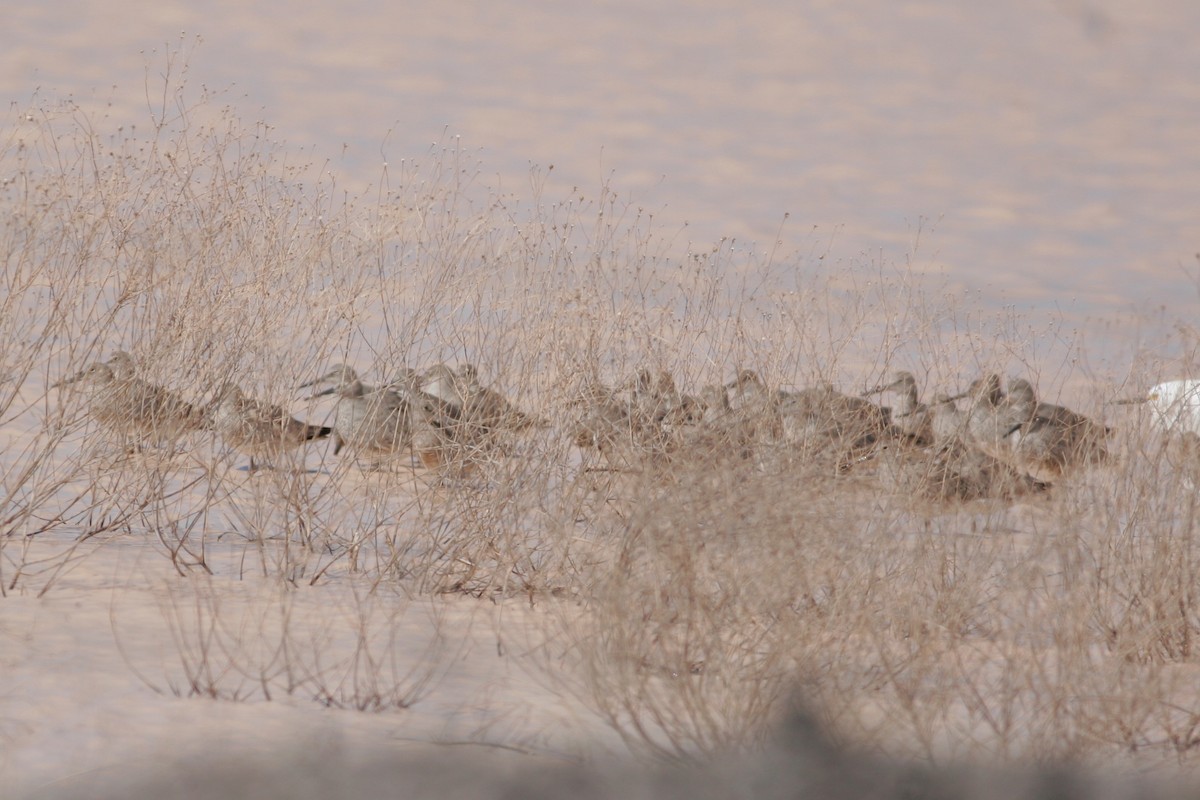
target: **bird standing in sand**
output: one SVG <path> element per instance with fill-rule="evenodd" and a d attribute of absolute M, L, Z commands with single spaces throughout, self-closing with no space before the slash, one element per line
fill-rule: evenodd
<path fill-rule="evenodd" d="M 477 448 L 460 423 L 459 409 L 437 396 L 418 391 L 409 399 L 411 418 L 411 445 L 414 453 L 425 468 L 440 472 L 451 466 L 456 466 L 461 470 L 469 469 L 477 460 Z"/>
<path fill-rule="evenodd" d="M 403 396 L 386 387 L 377 388 L 365 386 L 351 366 L 337 365 L 318 378 L 302 384 L 299 389 L 329 383 L 329 388 L 313 394 L 313 398 L 333 394 L 338 397 L 332 429 L 335 456 L 344 448 L 372 460 L 390 459 L 407 450 L 411 442 L 411 418 L 409 406 Z"/>
<path fill-rule="evenodd" d="M 333 428 L 307 424 L 294 418 L 281 407 L 248 397 L 236 384 L 225 384 L 210 412 L 210 425 L 229 445 L 249 455 L 249 471 L 257 470 L 256 459 L 278 466 L 277 461 L 286 454 L 308 442 L 329 436 Z"/>
<path fill-rule="evenodd" d="M 203 427 L 204 417 L 192 405 L 170 390 L 136 377 L 131 369 L 132 359 L 127 362 L 122 359 L 117 365 L 122 377 L 107 363 L 95 362 L 79 372 L 55 383 L 49 388 L 58 388 L 78 384 L 88 391 L 88 414 L 102 426 L 115 433 L 132 449 L 140 449 L 143 444 L 172 444 L 182 436 Z"/>
<path fill-rule="evenodd" d="M 725 386 L 729 411 L 738 418 L 743 429 L 752 432 L 752 438 L 759 443 L 767 443 L 777 441 L 784 436 L 783 423 L 780 412 L 780 396 L 778 392 L 771 392 L 759 374 L 751 369 L 740 369 L 733 380 Z"/>
<path fill-rule="evenodd" d="M 785 441 L 800 448 L 810 456 L 831 456 L 839 469 L 847 466 L 882 439 L 895 437 L 896 432 L 889 419 L 889 412 L 872 402 L 838 392 L 831 383 L 826 383 L 796 391 L 782 393 L 778 407 Z"/>

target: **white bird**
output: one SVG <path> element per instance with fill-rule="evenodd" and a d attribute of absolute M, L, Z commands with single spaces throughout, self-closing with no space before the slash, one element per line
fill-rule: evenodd
<path fill-rule="evenodd" d="M 1158 384 L 1151 389 L 1145 398 L 1138 401 L 1148 403 L 1154 413 L 1154 420 L 1166 431 L 1180 434 L 1189 431 L 1200 435 L 1200 380 L 1182 379 Z"/>

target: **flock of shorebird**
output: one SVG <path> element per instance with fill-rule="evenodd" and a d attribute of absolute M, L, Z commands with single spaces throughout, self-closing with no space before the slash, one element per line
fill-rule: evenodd
<path fill-rule="evenodd" d="M 1108 428 L 1064 407 L 1040 402 L 1030 381 L 1013 378 L 1004 392 L 999 376 L 987 374 L 956 395 L 936 394 L 928 404 L 920 401 L 917 380 L 906 371 L 858 396 L 841 393 L 829 384 L 793 391 L 770 389 L 756 372 L 742 369 L 730 383 L 707 386 L 695 394 L 680 393 L 670 372 L 643 369 L 618 388 L 587 383 L 570 402 L 565 431 L 579 448 L 597 453 L 617 470 L 714 463 L 724 460 L 759 462 L 782 453 L 794 462 L 826 463 L 837 473 L 864 470 L 891 479 L 901 491 L 930 499 L 1009 497 L 1046 488 L 1046 480 L 1077 467 L 1106 461 Z M 504 450 L 504 441 L 514 433 L 551 426 L 482 384 L 474 366 L 437 364 L 422 371 L 406 369 L 384 386 L 366 386 L 350 366 L 338 365 L 300 387 L 312 390 L 311 398 L 334 394 L 337 400 L 332 426 L 314 425 L 295 419 L 284 408 L 249 397 L 237 385 L 225 384 L 204 404 L 192 404 L 171 390 L 141 378 L 132 356 L 120 351 L 53 385 L 79 384 L 89 389 L 89 415 L 133 446 L 167 442 L 197 428 L 214 432 L 233 448 L 249 456 L 251 471 L 264 463 L 277 464 L 305 443 L 331 436 L 335 456 L 346 451 L 374 465 L 411 454 L 427 469 L 473 465 Z M 877 395 L 893 397 L 890 407 L 867 399 Z"/>
<path fill-rule="evenodd" d="M 237 385 L 226 382 L 206 404 L 192 404 L 174 391 L 141 378 L 130 354 L 118 350 L 105 362 L 95 362 L 79 372 L 54 384 L 51 389 L 77 384 L 87 389 L 89 415 L 132 447 L 173 442 L 195 430 L 209 430 L 220 436 L 229 446 L 249 456 L 251 472 L 262 463 L 278 464 L 306 442 L 332 437 L 335 455 L 345 449 L 376 463 L 410 451 L 428 468 L 439 468 L 453 463 L 465 464 L 498 445 L 498 434 L 545 425 L 507 401 L 501 394 L 480 384 L 474 367 L 466 364 L 454 371 L 442 363 L 420 373 L 406 369 L 385 387 L 366 386 L 352 368 L 341 364 L 297 388 L 326 387 L 310 397 L 337 396 L 333 426 L 312 425 L 293 418 L 283 407 L 250 397 Z"/>
<path fill-rule="evenodd" d="M 999 376 L 989 375 L 974 381 L 966 391 L 955 395 L 937 394 L 929 405 L 920 401 L 918 384 L 910 372 L 898 372 L 888 381 L 857 396 L 841 393 L 829 384 L 793 391 L 769 388 L 754 370 L 741 370 L 729 384 L 708 386 L 691 396 L 677 391 L 670 373 L 641 370 L 625 390 L 588 387 L 577 404 L 585 411 L 576 431 L 576 445 L 597 449 L 615 466 L 629 466 L 650 456 L 670 462 L 678 455 L 690 462 L 716 457 L 756 458 L 765 453 L 830 465 L 839 473 L 866 468 L 891 481 L 898 490 L 927 499 L 960 500 L 1013 496 L 1048 488 L 1045 480 L 1076 467 L 1106 461 L 1108 428 L 1066 408 L 1038 401 L 1033 385 L 1021 378 L 1010 381 L 1005 395 Z M 888 407 L 866 399 L 876 395 L 892 395 L 894 403 Z M 968 404 L 961 410 L 956 403 L 965 397 Z"/>

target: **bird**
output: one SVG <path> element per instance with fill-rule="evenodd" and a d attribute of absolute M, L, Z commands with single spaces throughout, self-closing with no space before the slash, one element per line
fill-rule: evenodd
<path fill-rule="evenodd" d="M 420 376 L 418 388 L 425 393 L 438 398 L 449 405 L 456 408 L 461 409 L 464 403 L 464 398 L 459 386 L 460 378 L 454 370 L 444 363 L 438 363 L 426 369 Z"/>
<path fill-rule="evenodd" d="M 962 395 L 970 398 L 965 427 L 968 439 L 974 444 L 989 453 L 998 457 L 1004 455 L 1011 449 L 1008 438 L 1022 422 L 1019 409 L 1015 412 L 1012 404 L 1003 393 L 1000 377 L 995 374 L 988 374 L 971 382 L 969 388 Z"/>
<path fill-rule="evenodd" d="M 697 397 L 697 403 L 699 410 L 699 421 L 710 425 L 721 421 L 732 411 L 726 386 L 719 384 L 712 384 L 701 388 Z"/>
<path fill-rule="evenodd" d="M 890 419 L 890 412 L 862 398 L 850 396 L 837 391 L 831 383 L 823 382 L 816 386 L 781 394 L 778 409 L 785 441 L 800 446 L 809 455 L 832 455 L 839 470 L 852 463 L 881 439 L 894 437 L 896 433 Z"/>
<path fill-rule="evenodd" d="M 426 469 L 444 472 L 447 467 L 454 466 L 463 472 L 476 466 L 484 446 L 481 442 L 481 428 L 468 426 L 465 416 L 474 409 L 473 400 L 478 384 L 472 368 L 465 370 L 466 377 L 442 363 L 421 372 L 407 367 L 402 368 L 389 386 L 405 405 L 410 429 L 410 445 L 414 456 Z"/>
<path fill-rule="evenodd" d="M 1152 410 L 1154 422 L 1164 431 L 1171 434 L 1181 434 L 1186 431 L 1200 435 L 1200 380 L 1190 379 L 1178 379 L 1159 383 L 1153 387 L 1145 394 L 1136 398 L 1114 401 L 1119 405 L 1138 404 L 1148 404 Z"/>
<path fill-rule="evenodd" d="M 475 464 L 471 443 L 463 439 L 464 430 L 459 423 L 458 409 L 438 396 L 421 392 L 410 398 L 411 427 L 411 444 L 413 452 L 425 468 L 434 471 L 441 471 L 450 466 L 456 466 L 462 470 L 468 469 Z"/>
<path fill-rule="evenodd" d="M 881 442 L 874 454 L 880 461 L 878 476 L 894 490 L 904 496 L 938 502 L 1007 499 L 1043 492 L 1050 488 L 1050 484 L 1023 473 L 1006 461 L 992 456 L 971 444 L 956 438 L 943 446 L 921 447 L 902 439 Z"/>
<path fill-rule="evenodd" d="M 1107 459 L 1106 437 L 1110 432 L 1109 428 L 1063 406 L 1039 402 L 1032 384 L 1026 379 L 1015 379 L 1009 382 L 1009 408 L 1017 426 L 1011 433 L 1012 449 L 1016 462 L 1028 469 L 1059 475 L 1070 467 L 1103 462 Z"/>
<path fill-rule="evenodd" d="M 330 387 L 313 394 L 313 398 L 334 394 L 338 397 L 332 429 L 335 455 L 339 455 L 342 449 L 348 449 L 358 454 L 374 460 L 390 458 L 410 447 L 411 424 L 409 404 L 402 395 L 386 387 L 375 388 L 364 385 L 353 368 L 339 363 L 320 377 L 302 384 L 298 389 L 329 383 Z"/>
<path fill-rule="evenodd" d="M 698 415 L 695 398 L 687 398 L 678 391 L 674 378 L 669 371 L 662 369 L 656 371 L 643 367 L 638 371 L 633 380 L 630 392 L 629 413 L 633 422 L 652 442 L 654 447 L 665 452 L 673 446 L 677 437 Z"/>
<path fill-rule="evenodd" d="M 933 400 L 929 407 L 931 430 L 934 445 L 943 446 L 955 441 L 964 442 L 970 437 L 967 431 L 968 415 L 956 407 L 956 400 L 963 398 L 962 394 L 952 396 L 943 392 L 934 394 Z"/>
<path fill-rule="evenodd" d="M 503 431 L 522 431 L 537 427 L 547 427 L 548 423 L 525 412 L 512 403 L 499 392 L 480 383 L 476 366 L 465 362 L 457 370 L 452 381 L 455 392 L 460 400 L 462 422 L 486 435 Z M 435 383 L 435 388 L 440 388 L 440 381 Z"/>
<path fill-rule="evenodd" d="M 257 469 L 256 459 L 272 463 L 286 453 L 308 442 L 328 437 L 332 432 L 332 427 L 307 424 L 294 418 L 281 407 L 248 397 L 238 385 L 227 382 L 222 388 L 210 412 L 210 426 L 231 446 L 249 455 L 249 469 L 253 472 Z"/>
<path fill-rule="evenodd" d="M 760 425 L 764 418 L 749 405 L 735 411 L 730 406 L 726 385 L 712 384 L 701 388 L 695 397 L 683 395 L 679 413 L 683 421 L 674 431 L 676 460 L 695 466 L 708 467 L 716 463 L 737 463 L 753 457 L 759 444 L 765 443 Z"/>
<path fill-rule="evenodd" d="M 180 437 L 204 426 L 204 416 L 194 407 L 171 390 L 143 380 L 125 371 L 120 363 L 118 367 L 126 377 L 118 378 L 112 366 L 103 362 L 94 362 L 79 372 L 52 384 L 50 388 L 61 388 L 75 383 L 85 387 L 89 393 L 87 413 L 101 425 L 115 433 L 132 449 L 137 450 L 146 442 L 158 445 L 173 443 Z"/>
<path fill-rule="evenodd" d="M 769 390 L 759 373 L 752 369 L 743 368 L 738 371 L 732 381 L 725 385 L 730 408 L 735 410 L 745 407 L 761 408 L 773 405 L 778 399 L 777 393 L 773 393 Z"/>
<path fill-rule="evenodd" d="M 739 370 L 732 381 L 725 385 L 729 411 L 737 416 L 740 425 L 753 432 L 753 438 L 760 443 L 770 443 L 781 439 L 784 435 L 783 424 L 780 412 L 780 394 L 769 390 L 761 377 L 755 370 L 743 368 Z"/>
<path fill-rule="evenodd" d="M 931 411 L 927 405 L 919 401 L 919 391 L 915 377 L 908 371 L 899 371 L 892 376 L 890 382 L 878 385 L 864 393 L 863 397 L 884 393 L 893 393 L 899 397 L 899 402 L 891 411 L 890 419 L 895 428 L 914 443 L 922 446 L 932 444 L 934 440 Z"/>
<path fill-rule="evenodd" d="M 401 394 L 419 389 L 420 379 L 420 373 L 416 370 L 407 366 L 402 366 L 397 371 L 391 380 L 386 384 L 385 388 Z"/>
<path fill-rule="evenodd" d="M 136 371 L 136 365 L 134 360 L 128 352 L 119 350 L 111 353 L 109 359 L 105 362 L 113 372 L 115 378 L 119 381 L 131 379 L 135 377 Z"/>
<path fill-rule="evenodd" d="M 644 416 L 634 411 L 632 398 L 622 396 L 621 392 L 593 379 L 584 383 L 568 404 L 577 416 L 571 428 L 573 443 L 582 450 L 597 450 L 612 468 L 618 470 L 639 468 L 664 456 L 661 431 L 648 424 Z"/>

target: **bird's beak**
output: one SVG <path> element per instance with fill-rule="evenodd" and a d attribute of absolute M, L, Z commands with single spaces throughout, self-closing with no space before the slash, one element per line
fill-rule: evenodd
<path fill-rule="evenodd" d="M 50 385 L 49 388 L 54 389 L 60 388 L 78 381 L 84 376 L 85 372 L 78 372 L 78 373 L 62 379 Z"/>
<path fill-rule="evenodd" d="M 1157 394 L 1152 394 L 1148 396 L 1137 398 L 1128 398 L 1111 401 L 1113 405 L 1134 405 L 1149 402 L 1153 400 L 1157 400 Z"/>

